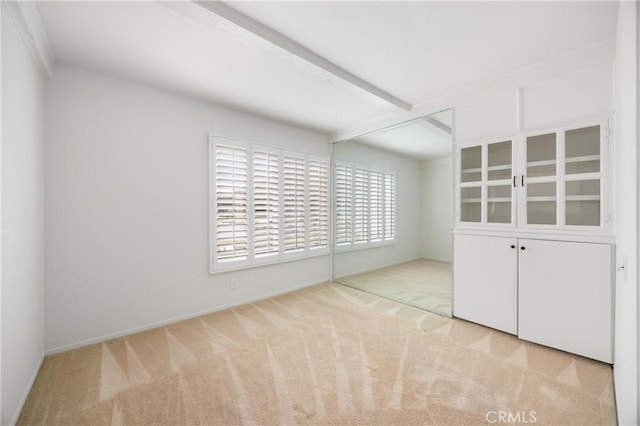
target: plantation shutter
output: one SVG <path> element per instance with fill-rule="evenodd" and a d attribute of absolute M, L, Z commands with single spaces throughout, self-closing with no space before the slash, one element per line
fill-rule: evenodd
<path fill-rule="evenodd" d="M 329 254 L 329 158 L 323 155 L 283 150 L 279 148 L 252 144 L 240 141 L 209 135 L 210 145 L 210 223 L 211 273 L 241 269 L 249 266 L 271 264 L 293 259 Z"/>
<path fill-rule="evenodd" d="M 382 172 L 372 170 L 369 174 L 370 190 L 369 202 L 370 204 L 370 242 L 383 241 L 384 225 L 383 217 L 384 215 L 383 182 L 384 176 Z"/>
<path fill-rule="evenodd" d="M 254 257 L 259 258 L 273 256 L 279 254 L 280 238 L 279 195 L 280 191 L 279 166 L 279 154 L 270 151 L 257 148 L 253 151 L 253 225 Z"/>
<path fill-rule="evenodd" d="M 365 247 L 370 244 L 374 245 L 395 239 L 395 173 L 372 169 L 368 166 L 355 164 L 350 162 L 336 161 L 334 179 L 335 185 L 335 246 L 344 249 L 354 245 Z"/>
<path fill-rule="evenodd" d="M 336 213 L 335 220 L 335 231 L 336 245 L 343 245 L 352 243 L 352 189 L 353 167 L 345 163 L 336 163 L 335 180 L 336 193 L 335 196 L 335 209 Z"/>
<path fill-rule="evenodd" d="M 303 250 L 305 249 L 305 159 L 286 155 L 283 162 L 284 208 L 283 216 L 284 220 L 284 243 L 283 245 L 284 253 L 290 253 Z"/>
<path fill-rule="evenodd" d="M 384 217 L 385 225 L 384 236 L 385 240 L 391 240 L 395 238 L 395 224 L 396 220 L 395 213 L 395 177 L 393 173 L 386 173 L 384 177 L 384 189 L 385 193 L 384 206 Z"/>
<path fill-rule="evenodd" d="M 354 167 L 353 192 L 353 219 L 354 223 L 353 230 L 353 241 L 356 243 L 367 242 L 369 238 L 369 212 L 368 199 L 369 195 L 368 170 L 358 167 Z"/>
<path fill-rule="evenodd" d="M 217 144 L 215 148 L 215 187 L 216 201 L 215 218 L 216 222 L 215 237 L 216 257 L 218 262 L 228 262 L 246 260 L 248 256 L 248 217 L 247 206 L 248 202 L 247 183 L 247 149 L 242 147 L 221 144 Z"/>
<path fill-rule="evenodd" d="M 323 160 L 310 159 L 308 162 L 309 184 L 309 247 L 312 249 L 316 248 L 327 247 L 328 243 L 328 162 Z"/>

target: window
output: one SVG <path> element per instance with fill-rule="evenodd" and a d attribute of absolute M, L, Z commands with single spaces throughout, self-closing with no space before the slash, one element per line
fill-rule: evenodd
<path fill-rule="evenodd" d="M 392 242 L 395 237 L 395 176 L 393 172 L 378 170 L 370 167 L 342 161 L 337 161 L 335 165 L 335 243 L 337 249 L 344 249 L 366 247 Z"/>
<path fill-rule="evenodd" d="M 210 185 L 211 207 L 211 272 L 219 272 L 329 253 L 328 231 L 329 191 L 328 171 L 329 159 L 325 156 L 287 151 L 278 148 L 256 145 L 210 135 L 211 180 Z"/>

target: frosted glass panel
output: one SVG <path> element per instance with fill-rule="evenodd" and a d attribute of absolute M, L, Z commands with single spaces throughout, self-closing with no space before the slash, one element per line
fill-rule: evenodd
<path fill-rule="evenodd" d="M 600 212 L 600 179 L 591 179 L 593 180 L 573 181 L 566 182 L 566 214 L 565 219 L 567 225 L 594 226 L 599 226 L 601 221 Z"/>
<path fill-rule="evenodd" d="M 593 226 L 600 226 L 600 201 L 566 201 L 566 225 Z"/>
<path fill-rule="evenodd" d="M 600 191 L 600 179 L 593 179 L 589 180 L 570 181 L 566 182 L 566 194 L 568 200 L 572 196 L 594 196 L 593 198 L 599 199 Z"/>
<path fill-rule="evenodd" d="M 511 185 L 501 185 L 497 186 L 487 186 L 488 195 L 487 216 L 487 221 L 490 223 L 511 223 L 511 194 L 512 189 Z"/>
<path fill-rule="evenodd" d="M 552 176 L 556 175 L 556 133 L 527 137 L 527 177 Z"/>
<path fill-rule="evenodd" d="M 600 171 L 600 126 L 594 126 L 586 128 L 578 129 L 567 131 L 565 135 L 565 148 L 566 174 L 572 174 L 598 172 Z"/>
<path fill-rule="evenodd" d="M 527 187 L 527 224 L 556 224 L 557 220 L 556 215 L 557 210 L 556 195 L 556 182 L 529 184 Z"/>
<path fill-rule="evenodd" d="M 476 147 L 464 148 L 461 151 L 461 182 L 475 182 L 481 180 L 482 154 L 481 145 Z"/>
<path fill-rule="evenodd" d="M 556 202 L 535 202 L 533 203 L 528 203 L 527 208 L 527 219 L 528 224 L 543 224 L 556 225 Z"/>
<path fill-rule="evenodd" d="M 461 221 L 466 222 L 481 222 L 481 187 L 471 187 L 469 188 L 461 188 Z"/>
<path fill-rule="evenodd" d="M 550 182 L 548 183 L 539 183 L 529 184 L 527 187 L 527 194 L 528 200 L 533 201 L 542 201 L 539 197 L 545 197 L 549 198 L 545 201 L 555 201 L 556 189 L 556 182 Z"/>
<path fill-rule="evenodd" d="M 600 160 L 590 161 L 576 161 L 578 162 L 568 160 L 565 167 L 566 169 L 565 174 L 575 174 L 586 173 L 599 172 L 600 168 Z"/>
<path fill-rule="evenodd" d="M 600 155 L 600 125 L 567 131 L 565 135 L 565 148 L 566 158 L 579 157 L 593 155 Z"/>
<path fill-rule="evenodd" d="M 511 179 L 512 175 L 511 169 L 512 157 L 512 152 L 511 141 L 507 141 L 505 142 L 494 143 L 488 145 L 488 179 L 492 180 Z"/>

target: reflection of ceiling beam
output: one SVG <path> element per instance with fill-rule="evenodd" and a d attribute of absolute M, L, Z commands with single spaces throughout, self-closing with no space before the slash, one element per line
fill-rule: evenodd
<path fill-rule="evenodd" d="M 196 4 L 254 34 L 270 42 L 296 56 L 319 67 L 324 70 L 357 87 L 395 106 L 404 110 L 410 110 L 412 105 L 388 93 L 333 63 L 291 39 L 269 27 L 238 11 L 219 1 L 195 1 Z"/>
<path fill-rule="evenodd" d="M 431 116 L 427 117 L 424 117 L 423 120 L 433 126 L 441 130 L 450 135 L 452 134 L 452 129 Z"/>

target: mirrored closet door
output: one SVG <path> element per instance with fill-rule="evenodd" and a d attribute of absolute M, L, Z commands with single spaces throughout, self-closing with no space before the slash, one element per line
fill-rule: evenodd
<path fill-rule="evenodd" d="M 334 281 L 387 298 L 443 315 L 451 316 L 451 278 L 453 203 L 453 179 L 452 110 L 441 112 L 343 141 L 334 143 L 334 176 L 333 180 L 334 202 Z M 496 164 L 501 162 L 501 156 L 494 157 Z M 474 174 L 469 172 L 469 181 L 473 182 Z M 473 169 L 473 159 L 469 159 L 469 168 Z M 496 169 L 496 176 L 500 177 L 500 171 Z M 510 158 L 504 164 L 512 164 Z M 498 206 L 498 213 L 504 209 Z"/>

